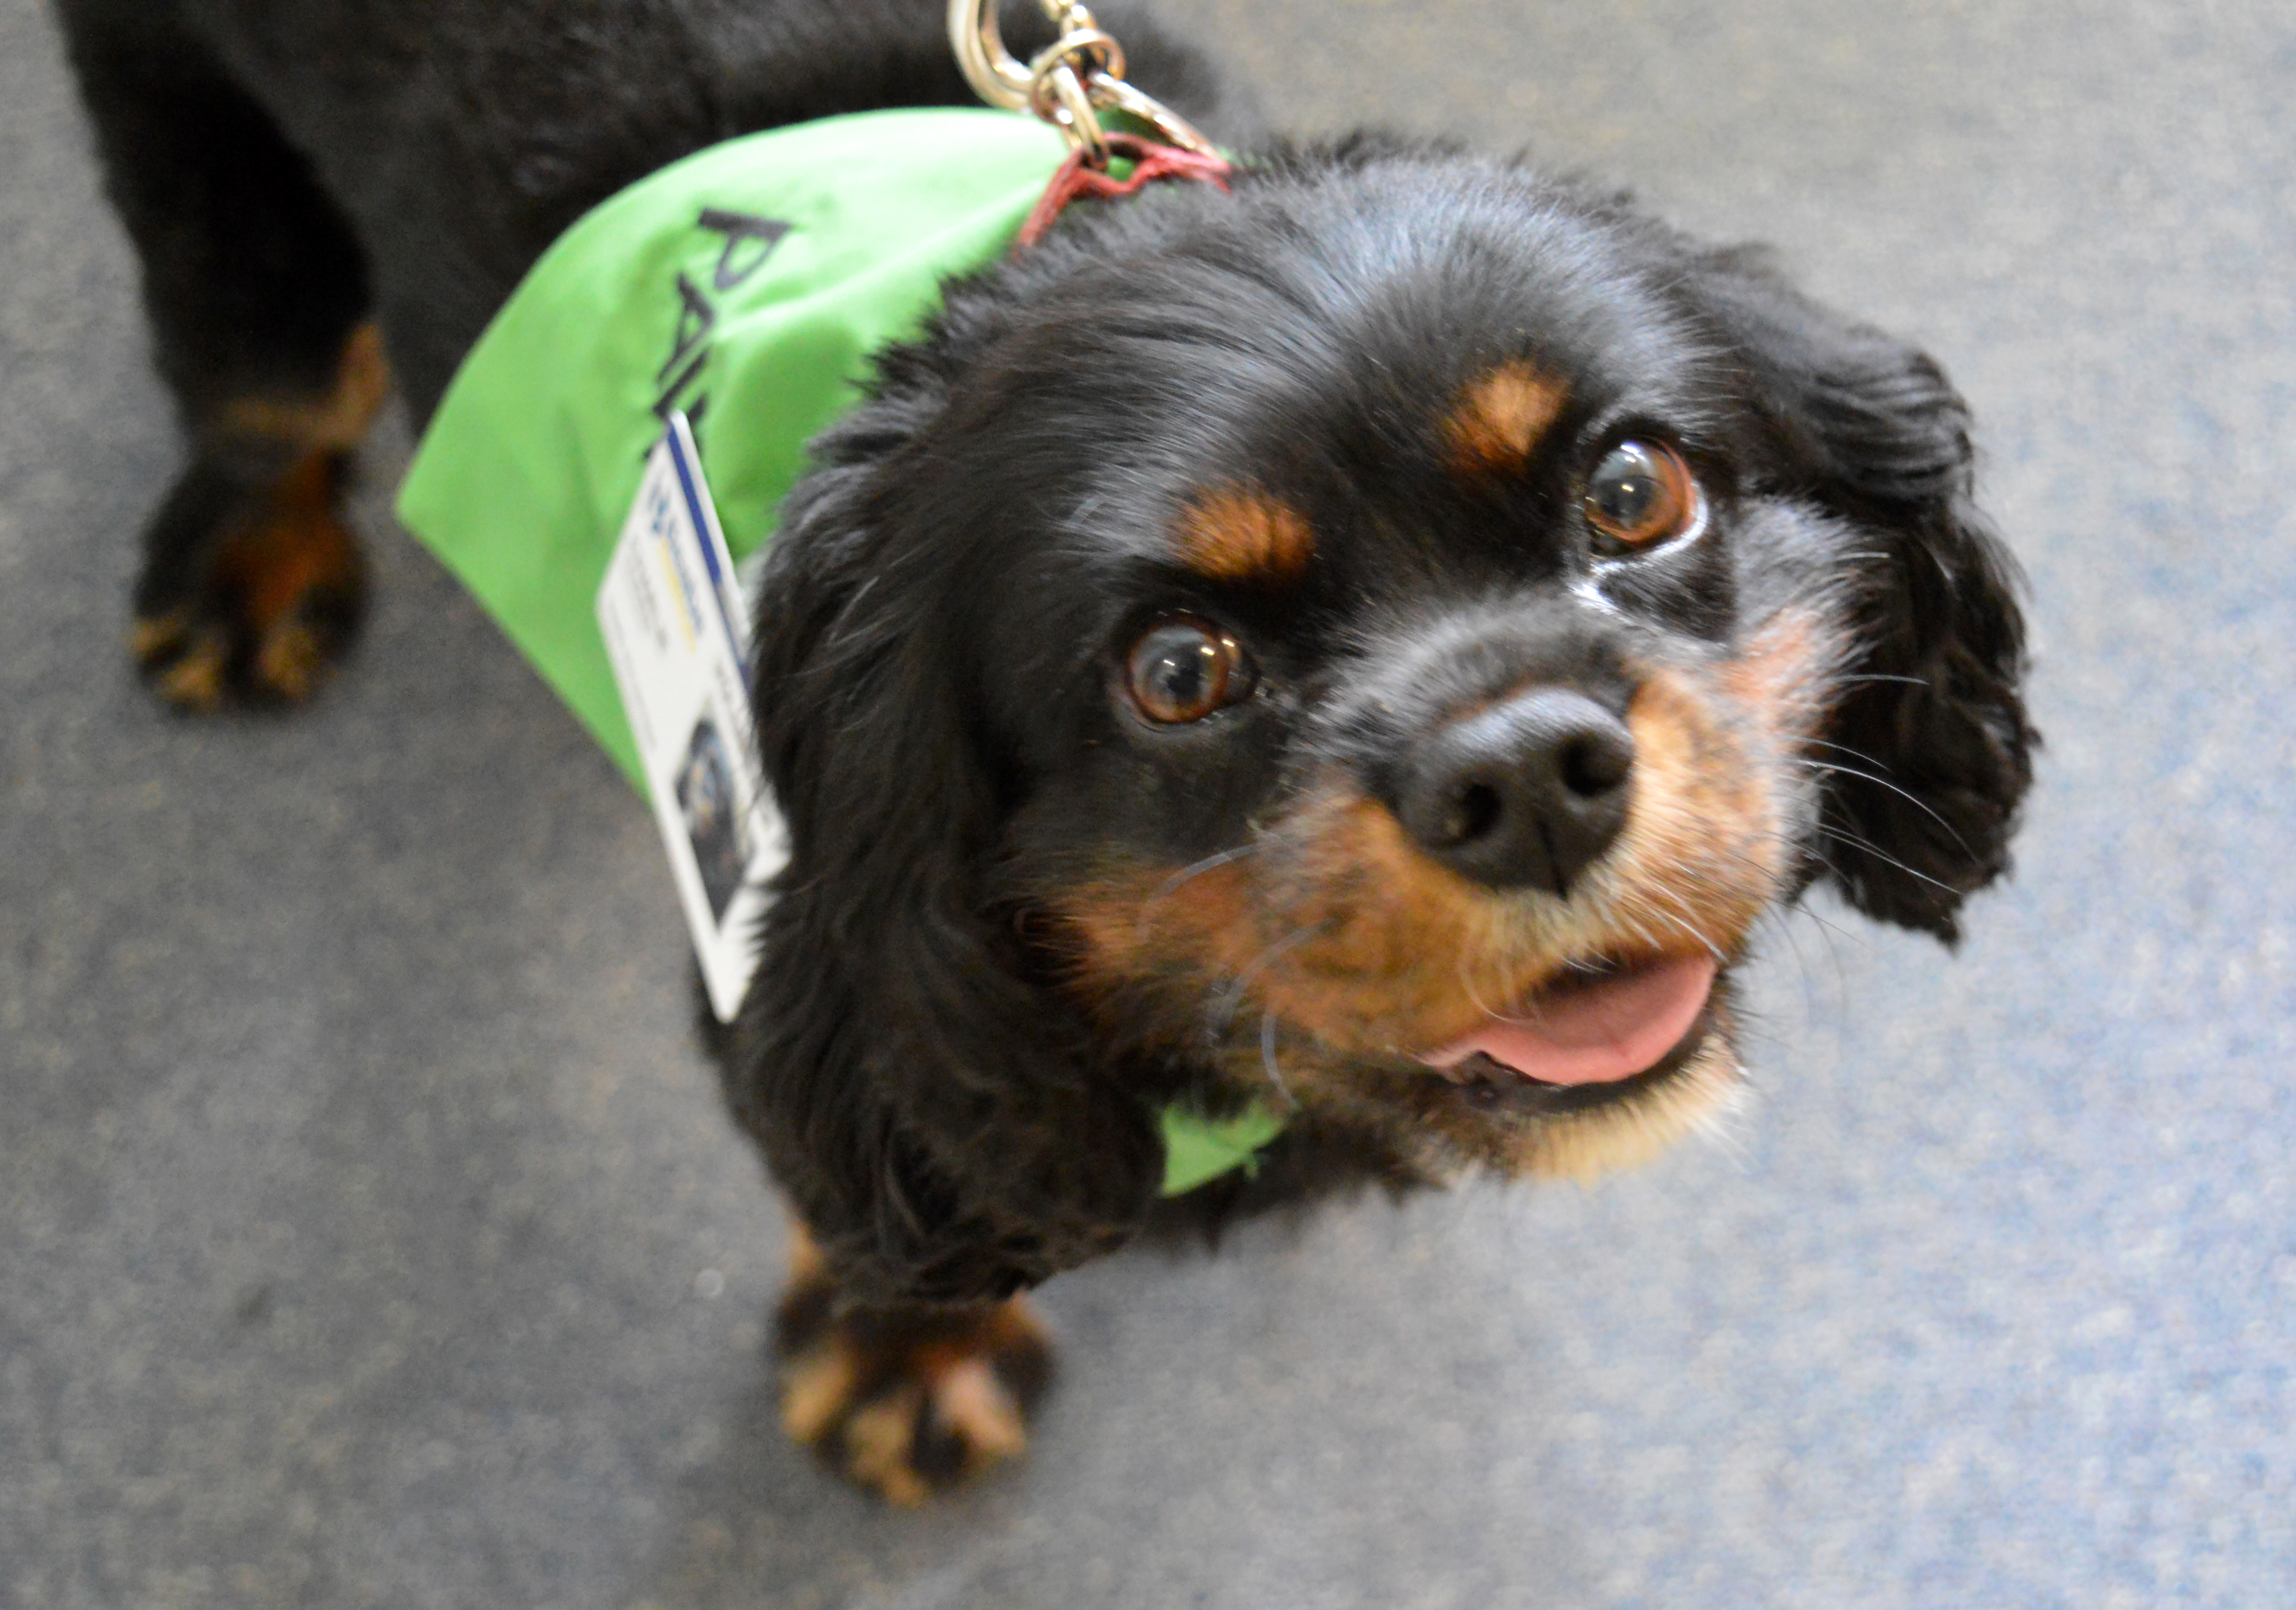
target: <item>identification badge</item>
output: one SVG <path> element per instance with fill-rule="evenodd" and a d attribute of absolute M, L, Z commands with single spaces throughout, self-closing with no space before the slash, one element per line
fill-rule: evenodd
<path fill-rule="evenodd" d="M 765 781 L 749 710 L 747 613 L 686 418 L 673 411 L 667 432 L 648 456 L 644 474 L 598 594 L 596 612 L 713 1009 L 721 1022 L 734 1018 L 756 964 L 758 921 L 769 900 L 765 884 L 790 858 L 786 827 Z"/>

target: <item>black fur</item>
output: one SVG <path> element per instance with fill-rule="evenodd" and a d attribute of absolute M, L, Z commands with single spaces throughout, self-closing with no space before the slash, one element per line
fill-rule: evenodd
<path fill-rule="evenodd" d="M 722 1047 L 728 1096 L 852 1299 L 933 1302 L 1003 1294 L 1119 1245 L 1156 1216 L 1158 1107 L 1179 1095 L 1233 1105 L 1261 1031 L 1139 996 L 1135 1020 L 1111 1028 L 1073 987 L 1077 952 L 1044 911 L 1118 861 L 1179 865 L 1235 848 L 1316 775 L 1354 768 L 1557 653 L 1692 666 L 1717 662 L 1789 604 L 1820 611 L 1854 643 L 1818 752 L 1824 776 L 1790 884 L 1829 874 L 1863 910 L 1952 940 L 1963 897 L 2001 874 L 2034 740 L 2016 695 L 2023 648 L 2011 563 L 1972 506 L 1966 410 L 1925 356 L 1803 300 L 1753 257 L 1700 248 L 1608 195 L 1441 147 L 1364 139 L 1249 153 L 1233 195 L 1186 185 L 1073 210 L 1046 244 L 956 286 L 925 338 L 884 356 L 871 400 L 816 444 L 817 468 L 789 497 L 758 607 L 758 705 L 768 765 L 795 841 L 750 1000 Z M 971 101 L 947 57 L 938 5 L 508 1 L 472 10 L 410 0 L 62 0 L 115 194 L 142 253 L 161 364 L 193 425 L 250 390 L 314 385 L 355 319 L 374 308 L 418 423 L 525 267 L 581 210 L 669 160 L 739 132 L 836 111 Z M 1591 567 L 1575 490 L 1587 449 L 1628 420 L 1679 443 L 1713 501 L 1713 537 L 1612 578 L 1601 619 L 1575 603 Z M 1350 1180 L 1422 1179 L 1410 1121 L 1428 1079 L 1375 1066 L 1357 1106 L 1303 1113 L 1256 1182 L 1233 1179 L 1170 1213 L 1208 1219 Z M 1254 645 L 1261 691 L 1196 730 L 1143 735 L 1110 696 L 1112 659 L 1140 622 L 1180 609 L 1232 624 Z M 1295 590 L 1209 584 L 1174 565 L 1168 534 L 1186 497 L 1221 483 L 1262 487 L 1302 511 L 1316 534 L 1316 570 Z M 1447 468 L 1438 423 L 1475 375 L 1517 359 L 1569 381 L 1569 407 L 1521 475 L 1472 482 Z M 1247 127 L 1191 54 L 1116 10 L 1136 77 L 1232 139 Z M 161 526 L 218 472 L 202 459 Z M 1480 660 L 1443 645 L 1483 631 Z"/>
<path fill-rule="evenodd" d="M 1860 647 L 1828 739 L 1824 829 L 1806 852 L 1873 915 L 1949 936 L 1962 896 L 2002 871 L 2030 738 L 2014 693 L 2021 645 L 2007 561 L 1969 505 L 1964 411 L 1929 359 L 1803 301 L 1743 256 L 1707 253 L 1603 197 L 1445 152 L 1359 141 L 1259 157 L 1234 199 L 1177 191 L 1074 220 L 1047 246 L 955 291 L 932 336 L 885 359 L 875 400 L 818 443 L 821 467 L 792 497 L 759 613 L 758 706 L 798 851 L 730 1070 L 739 1111 L 856 1289 L 947 1297 L 1011 1289 L 1103 1251 L 1145 1221 L 1158 1160 L 1147 1129 L 1155 1102 L 1204 1076 L 1166 1051 L 1106 1043 L 1055 990 L 1010 923 L 1051 867 L 1079 868 L 1099 842 L 1152 842 L 1181 860 L 1234 843 L 1284 775 L 1283 732 L 1241 743 L 1240 778 L 1180 820 L 1152 821 L 1125 793 L 1170 806 L 1151 768 L 1119 768 L 1115 786 L 1076 788 L 1078 755 L 1107 747 L 1102 662 L 1110 632 L 1171 579 L 1127 572 L 1179 489 L 1245 472 L 1291 488 L 1342 487 L 1314 512 L 1318 530 L 1346 530 L 1353 505 L 1394 495 L 1442 498 L 1393 422 L 1430 416 L 1461 374 L 1522 339 L 1505 314 L 1546 295 L 1566 349 L 1636 300 L 1667 319 L 1654 367 L 1741 500 L 1823 512 L 1747 564 L 1746 595 L 1819 594 L 1841 578 Z M 1279 1145 L 1273 1180 L 1313 1189 L 1338 1176 L 1407 1182 L 1411 1171 L 1372 1134 L 1308 1121 Z M 1650 607 L 1710 639 L 1737 629 L 1726 577 Z M 1337 648 L 1349 601 L 1310 596 L 1293 650 L 1311 661 Z M 1349 571 L 1362 591 L 1411 590 L 1418 556 Z M 1491 581 L 1491 554 L 1446 553 L 1449 595 Z M 1224 1208 L 1288 1195 L 1228 1182 L 1207 1200 Z M 1542 269 L 1571 289 L 1526 293 Z M 1382 292 L 1392 329 L 1362 312 Z"/>
<path fill-rule="evenodd" d="M 417 0 L 56 0 L 111 188 L 144 258 L 161 368 L 181 394 L 211 379 L 204 349 L 268 334 L 253 363 L 265 380 L 279 363 L 308 379 L 324 374 L 343 333 L 370 302 L 382 316 L 398 382 L 419 425 L 436 404 L 464 353 L 535 259 L 586 209 L 680 155 L 748 132 L 838 112 L 893 106 L 978 103 L 950 58 L 939 5 L 906 0 L 847 0 L 837 5 L 718 0 L 496 0 L 474 8 Z M 1200 59 L 1119 4 L 1108 15 L 1125 36 L 1136 78 L 1227 127 L 1236 119 Z M 1007 32 L 1016 49 L 1048 37 L 1038 7 L 1007 4 Z M 263 309 L 295 309 L 276 324 Z"/>
<path fill-rule="evenodd" d="M 1721 329 L 1758 381 L 1766 422 L 1796 472 L 1781 489 L 1810 497 L 1890 539 L 1888 561 L 1862 572 L 1856 661 L 1833 721 L 1823 762 L 1836 768 L 1825 803 L 1826 869 L 1845 895 L 1868 915 L 1956 941 L 1962 899 L 2008 870 L 2008 844 L 2038 740 L 2027 722 L 2019 690 L 2024 662 L 2022 620 L 2013 601 L 2022 578 L 1972 500 L 1973 459 L 1968 409 L 1931 358 L 1879 331 L 1843 321 L 1790 289 L 1750 253 L 1710 258 L 1699 282 Z"/>

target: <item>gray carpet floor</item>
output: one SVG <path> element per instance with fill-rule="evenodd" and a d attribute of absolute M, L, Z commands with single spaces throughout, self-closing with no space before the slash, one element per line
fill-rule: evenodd
<path fill-rule="evenodd" d="M 779 1439 L 761 1343 L 781 1231 L 687 1032 L 684 942 L 649 818 L 517 657 L 383 513 L 403 441 L 369 456 L 380 609 L 351 672 L 293 719 L 169 720 L 135 687 L 121 653 L 134 529 L 177 461 L 119 232 L 101 203 L 52 24 L 36 0 L 0 0 L 0 1603 L 17 1610 L 196 1606 L 1035 1607 L 2246 1606 L 2296 1605 L 2295 806 L 2296 487 L 2296 10 L 2264 0 L 2021 0 L 1849 8 L 1824 0 L 1187 4 L 1290 125 L 1438 127 L 1614 177 L 1702 233 L 1769 239 L 1817 292 L 1928 343 L 1964 384 L 1981 421 L 1987 499 L 2030 568 L 2045 762 L 2013 884 L 1977 902 L 1958 957 L 1825 907 L 1774 932 L 1760 974 L 1757 1095 L 1731 1135 L 1597 1188 L 1490 1189 L 1245 1236 L 1218 1261 L 1119 1258 L 1050 1286 L 1067 1372 L 1028 1466 L 932 1515 L 889 1515 L 840 1489 Z"/>

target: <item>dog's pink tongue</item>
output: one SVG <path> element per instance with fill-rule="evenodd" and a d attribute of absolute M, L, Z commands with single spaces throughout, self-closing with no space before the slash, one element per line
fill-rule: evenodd
<path fill-rule="evenodd" d="M 1509 1016 L 1493 1015 L 1478 1032 L 1422 1058 L 1435 1068 L 1448 1068 L 1479 1053 L 1542 1083 L 1568 1086 L 1620 1080 L 1648 1070 L 1685 1036 L 1706 1003 L 1718 967 L 1710 956 L 1668 960 L 1653 966 L 1538 995 Z"/>

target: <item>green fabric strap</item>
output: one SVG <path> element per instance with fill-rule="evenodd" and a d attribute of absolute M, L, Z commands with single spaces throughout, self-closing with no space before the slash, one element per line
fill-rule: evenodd
<path fill-rule="evenodd" d="M 542 257 L 466 357 L 422 439 L 397 500 L 400 520 L 469 587 L 643 793 L 643 772 L 594 615 L 595 596 L 651 450 L 673 408 L 689 415 L 727 546 L 738 562 L 769 539 L 780 501 L 803 470 L 807 441 L 856 403 L 873 352 L 918 333 L 945 281 L 1002 256 L 1067 152 L 1060 135 L 1034 118 L 979 108 L 860 113 L 776 129 L 706 149 L 652 175 L 589 211 Z M 1250 1162 L 1283 1124 L 1257 1107 L 1229 1121 L 1168 1110 L 1166 1195 L 1177 1195 Z"/>

